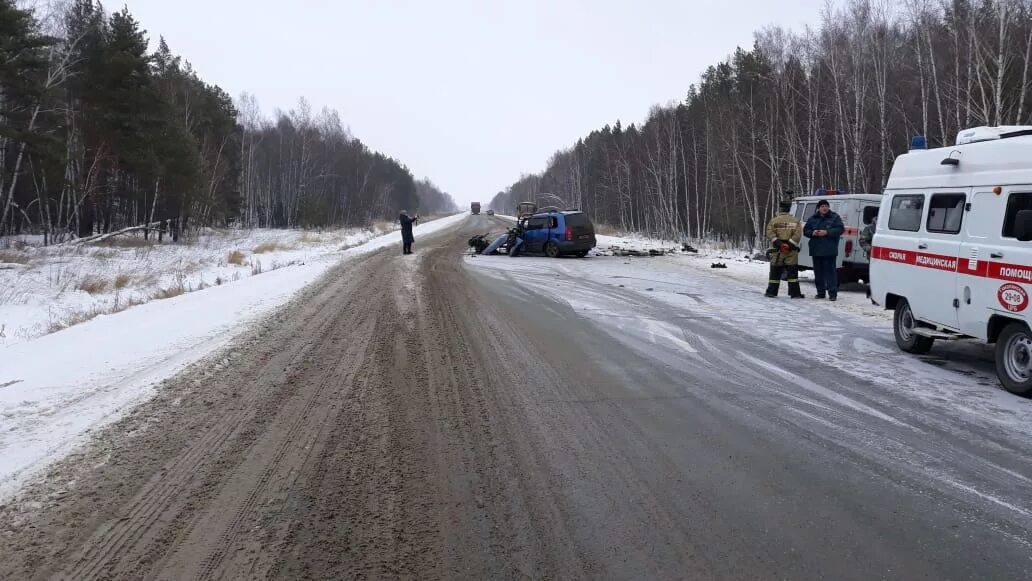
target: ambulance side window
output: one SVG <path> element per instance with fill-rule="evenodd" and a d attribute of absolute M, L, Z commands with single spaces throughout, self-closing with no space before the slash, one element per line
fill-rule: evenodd
<path fill-rule="evenodd" d="M 889 230 L 894 230 L 916 232 L 920 230 L 921 220 L 923 213 L 924 195 L 897 195 L 892 200 L 888 224 Z"/>
<path fill-rule="evenodd" d="M 1026 210 L 1032 210 L 1032 193 L 1014 193 L 1009 196 L 1006 211 L 1002 236 L 1005 238 L 1015 238 L 1014 228 L 1016 216 L 1019 211 Z"/>
<path fill-rule="evenodd" d="M 806 203 L 803 214 L 800 218 L 804 221 L 816 213 L 817 202 Z"/>
<path fill-rule="evenodd" d="M 965 194 L 932 194 L 926 228 L 928 232 L 939 233 L 956 234 L 960 232 L 966 198 Z"/>

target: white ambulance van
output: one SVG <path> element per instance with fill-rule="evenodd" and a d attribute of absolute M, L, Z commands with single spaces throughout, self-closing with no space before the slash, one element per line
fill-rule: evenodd
<path fill-rule="evenodd" d="M 790 212 L 803 223 L 816 212 L 817 204 L 821 199 L 827 199 L 833 212 L 839 214 L 843 221 L 845 230 L 840 242 L 837 264 L 839 283 L 847 283 L 868 280 L 869 259 L 859 244 L 859 234 L 877 215 L 882 196 L 874 194 L 861 194 L 839 193 L 839 191 L 820 189 L 814 195 L 795 198 Z M 809 254 L 808 238 L 804 236 L 800 245 L 799 264 L 803 269 L 813 269 L 813 261 Z"/>
<path fill-rule="evenodd" d="M 899 348 L 912 353 L 927 353 L 936 339 L 972 338 L 995 344 L 995 368 L 1003 387 L 1016 394 L 1032 395 L 1032 333 L 1030 326 L 1029 292 L 1032 288 L 1032 127 L 985 127 L 961 131 L 954 146 L 935 149 L 915 149 L 896 158 L 883 198 L 872 250 L 871 278 L 872 300 L 894 311 L 894 335 Z"/>

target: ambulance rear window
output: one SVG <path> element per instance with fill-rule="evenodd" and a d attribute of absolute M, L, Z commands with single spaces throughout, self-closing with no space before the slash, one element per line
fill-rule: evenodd
<path fill-rule="evenodd" d="M 916 232 L 920 230 L 921 220 L 923 213 L 924 195 L 900 195 L 893 198 L 890 211 L 888 226 L 890 230 L 895 230 Z"/>
<path fill-rule="evenodd" d="M 1018 212 L 1024 210 L 1032 210 L 1032 193 L 1012 193 L 1008 200 L 1002 237 L 1011 238 L 1015 238 L 1014 228 L 1016 217 Z"/>
<path fill-rule="evenodd" d="M 862 222 L 864 225 L 868 225 L 875 221 L 878 214 L 879 206 L 865 206 L 863 209 Z"/>
<path fill-rule="evenodd" d="M 932 194 L 926 228 L 928 232 L 955 234 L 960 232 L 966 198 L 965 194 Z"/>

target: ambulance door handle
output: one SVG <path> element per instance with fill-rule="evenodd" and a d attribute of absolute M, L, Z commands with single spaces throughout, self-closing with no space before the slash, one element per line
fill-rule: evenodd
<path fill-rule="evenodd" d="M 998 259 L 1003 258 L 1005 254 L 998 252 L 994 252 L 990 254 L 991 258 Z"/>
<path fill-rule="evenodd" d="M 918 249 L 927 249 L 928 247 L 928 245 L 924 243 L 922 243 L 918 245 Z"/>

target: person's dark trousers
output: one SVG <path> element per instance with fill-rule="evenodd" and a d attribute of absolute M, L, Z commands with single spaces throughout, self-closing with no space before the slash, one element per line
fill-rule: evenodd
<path fill-rule="evenodd" d="M 781 278 L 786 268 L 784 265 L 776 264 L 772 262 L 770 266 L 769 283 L 765 293 L 766 296 L 771 297 L 776 297 L 779 292 Z"/>
<path fill-rule="evenodd" d="M 814 272 L 816 289 L 819 297 L 826 295 L 836 298 L 838 290 L 837 272 L 836 267 L 837 257 L 833 256 L 822 256 L 818 257 L 813 257 Z"/>
<path fill-rule="evenodd" d="M 785 268 L 787 272 L 788 292 L 790 297 L 797 298 L 803 298 L 800 287 L 798 275 L 799 272 L 798 265 L 795 264 L 791 265 L 786 265 Z"/>

